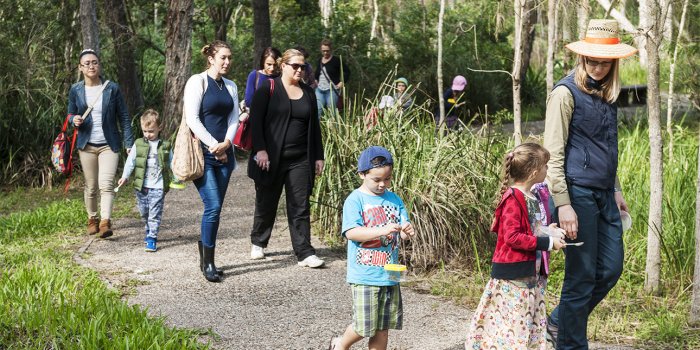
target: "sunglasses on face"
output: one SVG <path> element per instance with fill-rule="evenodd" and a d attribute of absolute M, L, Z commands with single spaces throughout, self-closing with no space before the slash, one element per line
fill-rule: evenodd
<path fill-rule="evenodd" d="M 597 67 L 599 66 L 603 68 L 607 68 L 611 66 L 613 62 L 611 61 L 597 61 L 586 58 L 585 60 L 586 64 L 592 67 Z"/>
<path fill-rule="evenodd" d="M 294 71 L 301 69 L 303 70 L 305 68 L 305 64 L 291 63 L 292 64 L 288 63 L 286 64 L 291 67 Z"/>

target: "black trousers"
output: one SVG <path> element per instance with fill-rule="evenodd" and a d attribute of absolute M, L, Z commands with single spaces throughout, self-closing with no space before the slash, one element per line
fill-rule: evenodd
<path fill-rule="evenodd" d="M 289 228 L 293 249 L 299 261 L 316 254 L 310 242 L 310 204 L 309 200 L 311 192 L 310 171 L 308 161 L 305 156 L 295 159 L 281 159 L 278 176 L 270 186 L 264 186 L 256 183 L 256 195 L 254 220 L 251 235 L 251 243 L 256 246 L 267 247 L 276 217 L 278 205 L 283 187 L 286 194 L 286 206 Z"/>

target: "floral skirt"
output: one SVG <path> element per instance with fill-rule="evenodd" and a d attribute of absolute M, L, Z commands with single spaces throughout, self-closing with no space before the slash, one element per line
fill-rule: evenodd
<path fill-rule="evenodd" d="M 546 287 L 546 277 L 540 277 L 536 280 L 533 276 L 530 282 L 490 279 L 471 320 L 465 344 L 465 350 L 487 349 L 512 350 L 519 349 L 546 349 L 546 311 L 544 295 Z"/>

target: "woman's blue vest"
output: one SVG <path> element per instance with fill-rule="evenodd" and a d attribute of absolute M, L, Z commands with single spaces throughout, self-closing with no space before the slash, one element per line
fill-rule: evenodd
<path fill-rule="evenodd" d="M 586 94 L 577 87 L 574 80 L 574 74 L 570 74 L 556 84 L 555 88 L 562 85 L 568 88 L 573 95 L 574 103 L 574 108 L 569 130 L 568 139 L 565 150 L 565 174 L 567 183 L 597 189 L 612 190 L 615 184 L 618 162 L 617 113 L 617 106 L 607 102 L 597 96 Z M 599 87 L 598 83 L 589 78 L 587 82 L 588 86 L 592 88 Z"/>

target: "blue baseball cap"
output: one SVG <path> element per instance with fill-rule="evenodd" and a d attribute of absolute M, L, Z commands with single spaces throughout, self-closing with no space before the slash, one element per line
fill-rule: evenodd
<path fill-rule="evenodd" d="M 373 168 L 380 167 L 388 165 L 393 165 L 393 159 L 391 154 L 386 148 L 379 146 L 370 146 L 363 151 L 360 155 L 358 161 L 358 172 L 365 172 Z M 372 165 L 372 160 L 377 157 L 384 157 L 385 161 L 380 164 L 376 165 Z"/>

